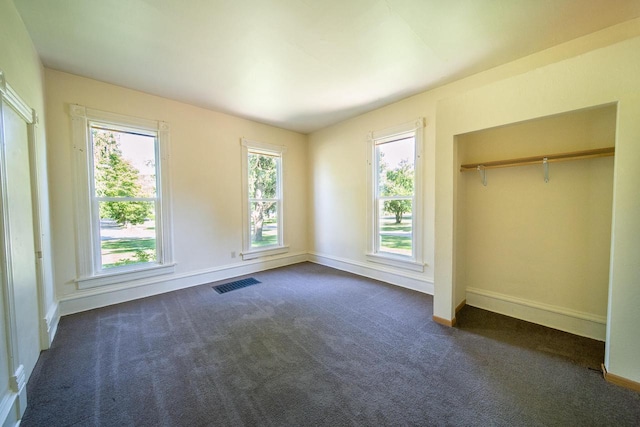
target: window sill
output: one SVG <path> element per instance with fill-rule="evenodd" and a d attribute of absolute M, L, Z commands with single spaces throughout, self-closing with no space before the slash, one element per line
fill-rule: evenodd
<path fill-rule="evenodd" d="M 161 265 L 155 264 L 151 266 L 132 266 L 132 268 L 122 269 L 112 272 L 99 274 L 94 276 L 75 279 L 78 289 L 86 289 L 137 280 L 160 275 L 175 273 L 175 263 Z"/>
<path fill-rule="evenodd" d="M 420 272 L 424 272 L 425 263 L 415 261 L 401 257 L 390 255 L 373 254 L 371 253 L 366 255 L 368 260 L 368 261 L 409 270 Z"/>
<path fill-rule="evenodd" d="M 243 260 L 248 260 L 255 259 L 261 257 L 276 255 L 285 253 L 289 251 L 289 246 L 279 246 L 275 247 L 270 247 L 263 249 L 257 249 L 246 251 L 241 254 Z"/>

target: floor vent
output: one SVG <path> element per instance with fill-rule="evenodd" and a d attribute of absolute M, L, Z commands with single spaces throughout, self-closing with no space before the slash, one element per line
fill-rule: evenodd
<path fill-rule="evenodd" d="M 253 278 L 246 278 L 248 279 L 243 279 L 221 285 L 213 286 L 213 289 L 220 294 L 243 288 L 249 286 L 256 284 L 261 282 Z"/>

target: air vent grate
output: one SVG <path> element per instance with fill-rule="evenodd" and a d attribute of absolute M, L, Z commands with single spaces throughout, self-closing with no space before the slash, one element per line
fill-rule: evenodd
<path fill-rule="evenodd" d="M 213 289 L 220 294 L 243 288 L 249 286 L 256 284 L 261 282 L 253 278 L 246 278 L 248 279 L 243 279 L 221 285 L 213 286 Z"/>

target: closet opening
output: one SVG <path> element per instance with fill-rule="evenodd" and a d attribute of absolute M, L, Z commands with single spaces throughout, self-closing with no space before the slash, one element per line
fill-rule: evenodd
<path fill-rule="evenodd" d="M 455 154 L 458 168 L 454 212 L 454 303 L 475 307 L 604 342 L 607 316 L 613 197 L 613 181 L 617 104 L 599 106 L 478 131 L 456 136 Z"/>

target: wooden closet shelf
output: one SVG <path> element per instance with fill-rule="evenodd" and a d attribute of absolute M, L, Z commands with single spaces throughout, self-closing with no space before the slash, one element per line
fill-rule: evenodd
<path fill-rule="evenodd" d="M 476 171 L 479 166 L 483 169 L 489 169 L 510 167 L 544 163 L 545 157 L 548 163 L 567 161 L 592 158 L 614 156 L 615 152 L 615 147 L 607 147 L 603 148 L 577 151 L 573 152 L 518 158 L 468 164 L 461 165 L 461 172 L 470 171 Z"/>

